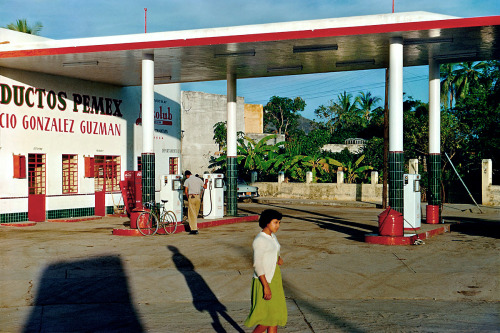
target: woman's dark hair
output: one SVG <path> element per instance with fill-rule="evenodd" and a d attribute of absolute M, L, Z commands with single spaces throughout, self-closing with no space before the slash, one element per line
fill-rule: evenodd
<path fill-rule="evenodd" d="M 263 211 L 262 212 L 259 219 L 259 226 L 263 229 L 274 219 L 281 220 L 282 218 L 282 214 L 276 210 L 272 209 L 267 209 Z"/>

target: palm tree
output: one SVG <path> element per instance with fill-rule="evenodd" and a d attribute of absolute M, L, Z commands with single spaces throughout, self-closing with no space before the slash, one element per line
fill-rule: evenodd
<path fill-rule="evenodd" d="M 347 93 L 345 91 L 337 96 L 337 101 L 330 100 L 330 105 L 326 106 L 321 106 L 315 110 L 315 114 L 321 118 L 327 119 L 326 124 L 332 134 L 338 127 L 347 127 L 356 123 L 360 120 L 362 116 L 360 110 L 357 106 L 359 97 L 354 98 L 354 102 L 352 99 L 352 95 Z"/>
<path fill-rule="evenodd" d="M 470 88 L 471 84 L 478 84 L 482 73 L 487 67 L 487 62 L 464 62 L 459 65 L 459 68 L 454 71 L 455 78 L 454 79 L 454 83 L 456 91 L 456 96 L 463 98 L 469 93 Z"/>
<path fill-rule="evenodd" d="M 27 20 L 25 19 L 18 19 L 15 23 L 11 23 L 6 26 L 6 28 L 12 30 L 25 33 L 36 35 L 38 35 L 41 30 L 44 26 L 40 23 L 42 22 L 37 22 L 33 25 L 28 25 Z"/>
<path fill-rule="evenodd" d="M 440 65 L 440 72 L 441 82 L 440 80 L 441 99 L 445 107 L 447 107 L 449 101 L 449 108 L 453 108 L 453 101 L 455 93 L 455 85 L 454 87 L 455 75 L 454 70 L 455 64 L 449 63 Z"/>
<path fill-rule="evenodd" d="M 359 108 L 363 114 L 364 119 L 368 122 L 370 121 L 370 118 L 372 110 L 375 105 L 381 101 L 381 97 L 372 97 L 371 92 L 366 92 L 368 93 L 361 92 L 359 95 L 357 100 Z"/>

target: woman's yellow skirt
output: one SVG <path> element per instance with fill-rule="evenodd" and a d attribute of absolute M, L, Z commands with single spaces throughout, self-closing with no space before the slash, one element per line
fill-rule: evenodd
<path fill-rule="evenodd" d="M 251 307 L 250 313 L 244 324 L 246 327 L 252 327 L 256 325 L 271 326 L 285 326 L 287 321 L 287 310 L 282 281 L 281 273 L 279 265 L 277 265 L 272 281 L 269 285 L 271 290 L 272 296 L 271 300 L 265 300 L 263 296 L 263 288 L 262 284 L 258 278 L 253 278 L 252 284 Z"/>

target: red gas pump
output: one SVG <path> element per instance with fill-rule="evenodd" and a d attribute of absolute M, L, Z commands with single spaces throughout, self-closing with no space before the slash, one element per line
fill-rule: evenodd
<path fill-rule="evenodd" d="M 143 208 L 142 205 L 142 171 L 125 171 L 124 176 L 124 180 L 120 181 L 120 186 L 121 190 L 127 213 L 130 218 L 130 228 L 136 229 L 137 227 L 136 223 L 138 215 L 139 215 Z"/>

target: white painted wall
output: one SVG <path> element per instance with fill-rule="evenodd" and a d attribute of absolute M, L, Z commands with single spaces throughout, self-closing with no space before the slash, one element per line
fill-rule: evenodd
<path fill-rule="evenodd" d="M 0 68 L 0 99 L 0 120 L 6 119 L 7 115 L 16 119 L 15 127 L 7 127 L 4 121 L 0 122 L 0 214 L 27 211 L 28 179 L 13 179 L 13 154 L 25 155 L 27 160 L 30 153 L 46 154 L 46 210 L 94 207 L 94 178 L 84 178 L 84 156 L 107 155 L 121 155 L 121 175 L 127 170 L 137 170 L 137 158 L 142 152 L 142 128 L 135 122 L 139 116 L 141 99 L 140 87 L 122 87 L 37 73 Z M 155 130 L 154 145 L 156 156 L 156 190 L 160 191 L 160 176 L 168 172 L 168 158 L 172 156 L 180 157 L 180 86 L 175 84 L 155 86 Z M 62 154 L 78 154 L 78 195 L 62 195 Z M 83 105 L 77 105 L 75 110 L 74 95 L 88 95 L 91 104 L 92 96 L 101 97 L 118 101 L 120 117 L 116 112 L 115 102 L 111 102 L 111 112 L 116 115 L 94 114 L 90 107 L 87 113 L 83 111 Z M 32 107 L 25 103 L 18 105 L 14 102 L 14 91 L 16 85 L 16 91 L 31 89 L 43 89 L 46 93 L 28 93 Z M 110 125 L 114 134 L 85 133 L 88 124 L 103 124 L 109 131 Z M 118 204 L 119 196 L 106 195 L 106 205 Z M 30 126 L 30 119 L 39 120 L 45 125 L 43 129 Z M 49 107 L 47 99 L 50 91 L 50 96 L 57 96 L 54 109 Z M 10 102 L 6 104 L 6 92 L 9 88 L 13 92 Z M 163 117 L 159 113 L 161 106 Z"/>

